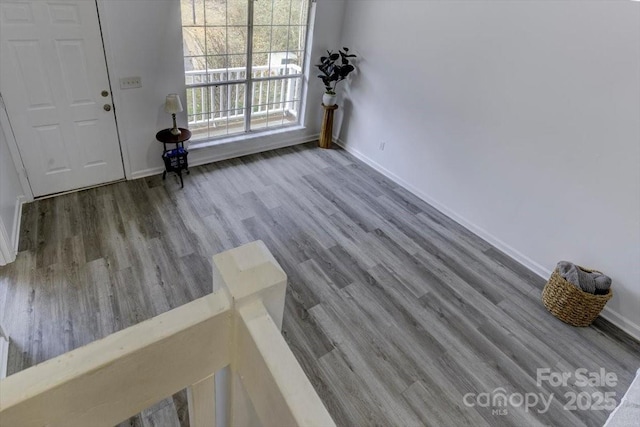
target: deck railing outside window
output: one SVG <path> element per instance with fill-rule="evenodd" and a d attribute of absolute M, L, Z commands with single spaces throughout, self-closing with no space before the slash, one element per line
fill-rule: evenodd
<path fill-rule="evenodd" d="M 186 71 L 188 122 L 189 127 L 197 138 L 198 133 L 219 127 L 230 134 L 244 131 L 245 103 L 245 83 L 229 84 L 229 82 L 246 80 L 246 67 Z M 302 79 L 286 77 L 301 74 L 302 68 L 295 64 L 286 64 L 274 68 L 267 65 L 253 67 L 252 79 L 259 79 L 254 82 L 251 97 L 252 129 L 261 123 L 265 127 L 272 127 L 297 121 L 302 88 Z M 215 82 L 225 83 L 219 85 L 211 84 Z M 274 80 L 260 80 L 268 77 Z"/>

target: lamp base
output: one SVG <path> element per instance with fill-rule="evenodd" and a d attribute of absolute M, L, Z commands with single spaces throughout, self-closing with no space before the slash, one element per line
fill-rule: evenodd
<path fill-rule="evenodd" d="M 171 134 L 175 136 L 182 134 L 180 133 L 182 132 L 178 129 L 176 119 L 176 114 L 174 113 L 172 113 L 173 128 L 171 130 Z"/>

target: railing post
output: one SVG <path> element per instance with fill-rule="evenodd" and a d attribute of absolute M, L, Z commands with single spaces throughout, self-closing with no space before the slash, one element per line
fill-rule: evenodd
<path fill-rule="evenodd" d="M 188 404 L 190 427 L 216 427 L 215 383 L 215 374 L 194 384 L 187 388 Z"/>
<path fill-rule="evenodd" d="M 287 279 L 286 275 L 266 246 L 262 241 L 256 241 L 213 256 L 213 274 L 214 282 L 222 284 L 229 295 L 233 306 L 236 310 L 241 306 L 260 300 L 264 305 L 277 327 L 281 330 L 284 309 Z"/>
<path fill-rule="evenodd" d="M 232 306 L 237 314 L 238 309 L 256 302 L 261 302 L 280 331 L 282 326 L 287 280 L 286 275 L 266 246 L 262 241 L 256 241 L 213 256 L 213 275 L 214 283 L 222 286 L 224 291 L 228 293 Z M 224 372 L 220 376 L 220 381 L 216 381 L 216 391 L 220 397 L 229 396 L 227 404 L 218 406 L 220 424 L 233 426 L 254 425 L 257 419 L 250 401 L 235 368 L 235 363 L 237 359 L 236 348 L 233 348 L 231 358 L 231 369 Z"/>
<path fill-rule="evenodd" d="M 230 380 L 230 416 L 223 423 L 232 427 L 261 425 L 265 427 L 299 426 L 306 427 L 336 427 L 334 422 L 281 334 L 286 292 L 286 275 L 263 243 L 259 241 L 214 256 L 214 278 L 220 281 L 229 296 L 233 313 L 233 336 L 231 352 Z"/>
<path fill-rule="evenodd" d="M 293 80 L 294 79 L 287 79 L 286 88 L 287 86 L 286 93 L 286 102 L 284 106 L 284 110 L 288 110 L 290 109 L 292 104 L 291 99 L 291 88 Z"/>

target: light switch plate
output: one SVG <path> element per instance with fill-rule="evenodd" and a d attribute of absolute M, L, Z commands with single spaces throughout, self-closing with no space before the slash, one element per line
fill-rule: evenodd
<path fill-rule="evenodd" d="M 141 81 L 141 77 L 128 77 L 122 78 L 119 80 L 120 84 L 120 89 L 124 89 L 139 88 L 142 86 Z"/>

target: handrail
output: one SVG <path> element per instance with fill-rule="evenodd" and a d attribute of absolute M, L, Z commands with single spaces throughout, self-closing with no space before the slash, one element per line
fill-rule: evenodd
<path fill-rule="evenodd" d="M 218 291 L 85 346 L 0 380 L 0 426 L 112 426 L 186 387 L 188 391 L 191 427 L 215 426 L 216 411 L 227 408 L 216 408 L 215 393 L 230 395 L 231 406 L 227 424 L 232 426 L 245 424 L 239 415 L 251 407 L 263 426 L 301 425 L 308 426 L 334 426 L 333 422 L 280 333 L 286 286 L 286 276 L 264 244 L 259 240 L 213 257 L 214 286 Z M 226 386 L 216 386 L 215 374 L 229 364 L 234 382 Z"/>
<path fill-rule="evenodd" d="M 329 426 L 333 423 L 316 393 L 294 356 L 289 349 L 274 322 L 267 320 L 270 316 L 260 300 L 242 307 L 238 310 L 241 321 L 238 325 L 238 345 L 243 350 L 237 353 L 235 371 L 242 379 L 245 388 L 253 404 L 255 410 L 264 427 L 277 427 L 298 425 L 305 426 Z"/>
<path fill-rule="evenodd" d="M 234 67 L 232 68 L 225 68 L 206 70 L 189 70 L 185 71 L 185 75 L 200 74 L 205 74 L 209 73 L 214 74 L 223 74 L 227 72 L 236 72 L 240 71 L 245 72 L 247 67 Z M 275 67 L 271 67 L 275 70 L 283 70 L 287 68 L 291 68 L 300 72 L 302 71 L 302 67 L 296 64 L 286 64 Z M 269 70 L 270 66 L 268 65 L 263 65 L 259 66 L 253 66 L 251 70 L 258 71 L 262 71 Z"/>
<path fill-rule="evenodd" d="M 72 351 L 5 378 L 0 381 L 0 426 L 90 426 L 99 425 L 112 426 L 138 413 L 144 409 L 220 369 L 230 362 L 229 348 L 218 343 L 230 341 L 230 303 L 223 293 L 209 295 Z"/>

